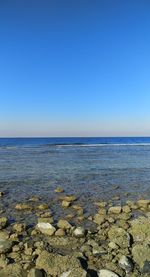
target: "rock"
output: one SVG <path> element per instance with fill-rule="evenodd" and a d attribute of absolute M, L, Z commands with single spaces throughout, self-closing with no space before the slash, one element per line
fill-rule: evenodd
<path fill-rule="evenodd" d="M 4 256 L 6 255 L 2 256 L 4 255 L 1 255 L 0 260 L 0 268 L 4 268 L 9 264 L 9 260 Z"/>
<path fill-rule="evenodd" d="M 103 269 L 101 270 L 99 270 L 98 275 L 98 277 L 118 277 L 120 276 L 115 273 L 109 270 Z"/>
<path fill-rule="evenodd" d="M 74 210 L 78 210 L 77 211 L 82 209 L 82 207 L 78 205 L 72 205 L 72 207 Z"/>
<path fill-rule="evenodd" d="M 66 230 L 71 228 L 73 226 L 66 220 L 60 219 L 57 224 L 57 226 L 61 229 L 66 229 Z"/>
<path fill-rule="evenodd" d="M 55 227 L 54 227 L 49 223 L 39 222 L 41 223 L 38 223 L 36 227 L 37 227 L 38 230 L 41 230 L 39 231 L 45 235 L 47 235 L 52 236 L 55 232 L 56 231 Z"/>
<path fill-rule="evenodd" d="M 131 221 L 131 225 L 130 232 L 132 236 L 134 241 L 137 242 L 143 242 L 145 241 L 150 242 L 150 218 L 140 217 L 136 219 Z"/>
<path fill-rule="evenodd" d="M 71 204 L 72 203 L 65 200 L 63 200 L 62 203 L 62 207 L 64 208 L 68 208 Z"/>
<path fill-rule="evenodd" d="M 26 225 L 25 224 L 21 224 L 17 223 L 13 225 L 13 230 L 19 233 L 20 233 L 26 230 Z"/>
<path fill-rule="evenodd" d="M 105 216 L 104 215 L 96 214 L 95 214 L 94 218 L 94 222 L 99 225 L 105 222 Z"/>
<path fill-rule="evenodd" d="M 131 208 L 127 205 L 126 205 L 122 207 L 122 211 L 125 213 L 130 213 L 131 212 Z"/>
<path fill-rule="evenodd" d="M 0 243 L 0 254 L 7 253 L 11 251 L 12 247 L 12 241 L 6 240 L 2 240 L 1 238 Z"/>
<path fill-rule="evenodd" d="M 52 211 L 48 210 L 50 211 L 43 212 L 42 215 L 40 212 L 40 217 L 45 218 L 51 218 L 52 216 Z"/>
<path fill-rule="evenodd" d="M 37 208 L 40 210 L 45 210 L 49 209 L 49 206 L 46 204 L 40 204 Z"/>
<path fill-rule="evenodd" d="M 63 229 L 59 229 L 55 232 L 55 236 L 59 236 L 60 237 L 65 236 L 65 231 Z"/>
<path fill-rule="evenodd" d="M 130 245 L 130 235 L 122 228 L 118 228 L 117 226 L 113 226 L 109 229 L 108 234 L 108 236 L 111 242 L 113 242 L 120 246 L 122 248 L 128 248 Z"/>
<path fill-rule="evenodd" d="M 60 187 L 56 188 L 54 191 L 57 193 L 63 193 L 64 191 L 64 189 Z"/>
<path fill-rule="evenodd" d="M 81 238 L 85 236 L 85 229 L 82 227 L 78 227 L 74 229 L 76 230 L 73 231 L 73 235 L 76 237 Z"/>
<path fill-rule="evenodd" d="M 53 217 L 47 218 L 49 217 L 43 218 L 45 217 L 40 217 L 42 218 L 38 218 L 38 223 L 50 223 L 50 224 L 54 222 L 54 221 Z"/>
<path fill-rule="evenodd" d="M 52 275 L 53 277 L 60 276 L 65 273 L 71 270 L 71 271 L 74 270 L 79 271 L 83 270 L 79 261 L 76 257 L 68 255 L 64 256 L 57 254 L 50 253 L 46 251 L 43 251 L 38 257 L 36 261 L 36 266 L 37 268 L 45 270 L 45 271 L 47 274 L 48 275 Z M 83 275 L 79 274 L 77 275 L 73 274 L 75 275 L 70 275 L 70 277 L 81 276 Z"/>
<path fill-rule="evenodd" d="M 99 256 L 100 254 L 100 256 L 104 255 L 108 253 L 108 251 L 101 246 L 97 245 L 98 246 L 94 246 L 92 251 L 94 256 Z"/>
<path fill-rule="evenodd" d="M 38 198 L 40 197 L 34 196 L 30 198 L 29 201 L 36 202 L 37 202 L 41 199 Z"/>
<path fill-rule="evenodd" d="M 33 208 L 28 204 L 18 203 L 15 207 L 15 209 L 20 210 L 30 210 Z"/>
<path fill-rule="evenodd" d="M 147 209 L 149 204 L 150 204 L 150 200 L 146 200 L 142 199 L 142 200 L 137 201 L 137 205 L 141 208 Z"/>
<path fill-rule="evenodd" d="M 29 272 L 27 276 L 28 277 L 44 277 L 44 275 L 42 271 L 36 268 L 32 268 Z"/>
<path fill-rule="evenodd" d="M 63 200 L 70 202 L 74 202 L 73 201 L 77 200 L 77 197 L 73 195 L 69 195 L 71 196 L 67 196 L 63 197 Z"/>
<path fill-rule="evenodd" d="M 4 230 L 0 231 L 0 240 L 7 240 L 9 237 L 9 233 L 7 232 L 9 231 Z"/>
<path fill-rule="evenodd" d="M 10 264 L 1 270 L 0 271 L 0 277 L 25 277 L 27 276 L 26 271 L 21 267 L 22 266 L 16 263 L 12 263 L 14 264 Z"/>
<path fill-rule="evenodd" d="M 115 207 L 110 207 L 108 211 L 109 214 L 120 214 L 122 210 L 121 206 L 113 206 Z"/>
<path fill-rule="evenodd" d="M 119 247 L 116 243 L 112 242 L 111 241 L 108 245 L 109 248 L 114 249 L 118 249 Z"/>
<path fill-rule="evenodd" d="M 150 246 L 146 244 L 147 245 L 142 244 L 139 244 L 135 245 L 132 249 L 133 260 L 138 264 L 141 270 L 141 272 L 144 271 L 144 273 L 150 273 Z"/>
<path fill-rule="evenodd" d="M 8 222 L 7 218 L 5 217 L 1 217 L 0 220 L 0 230 L 6 227 L 6 226 Z"/>
<path fill-rule="evenodd" d="M 103 208 L 107 206 L 107 202 L 101 201 L 103 202 L 99 201 L 101 202 L 95 202 L 94 204 L 99 207 L 102 208 Z"/>
<path fill-rule="evenodd" d="M 131 260 L 131 259 L 124 255 L 120 258 L 119 262 L 119 266 L 126 271 L 127 274 L 131 272 L 132 272 L 133 268 L 133 264 Z"/>
<path fill-rule="evenodd" d="M 0 190 L 0 197 L 4 196 L 4 192 L 1 192 Z"/>

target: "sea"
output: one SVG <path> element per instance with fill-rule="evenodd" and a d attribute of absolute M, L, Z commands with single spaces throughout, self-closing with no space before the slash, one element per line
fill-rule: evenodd
<path fill-rule="evenodd" d="M 18 202 L 24 202 L 33 196 L 38 196 L 42 203 L 49 203 L 56 214 L 61 214 L 60 207 L 56 200 L 58 197 L 54 191 L 58 187 L 64 188 L 64 195 L 76 194 L 78 202 L 83 205 L 88 215 L 93 209 L 93 203 L 97 201 L 107 201 L 112 200 L 117 204 L 124 203 L 128 200 L 136 200 L 142 198 L 150 198 L 150 137 L 70 137 L 66 138 L 0 138 L 0 190 L 5 194 L 0 203 L 0 211 L 13 216 L 12 219 L 16 216 L 13 209 Z"/>

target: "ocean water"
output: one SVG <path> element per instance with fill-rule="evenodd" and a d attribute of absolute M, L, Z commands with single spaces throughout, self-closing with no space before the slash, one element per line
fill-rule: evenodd
<path fill-rule="evenodd" d="M 12 212 L 16 203 L 25 201 L 34 195 L 40 196 L 42 202 L 47 202 L 52 203 L 52 208 L 60 213 L 59 206 L 55 200 L 57 197 L 53 190 L 59 186 L 65 189 L 65 194 L 76 194 L 79 200 L 89 213 L 92 209 L 93 202 L 97 200 L 108 200 L 113 199 L 116 195 L 120 197 L 119 201 L 123 202 L 129 199 L 150 198 L 150 138 L 116 138 L 111 138 L 14 138 L 0 138 L 0 191 L 5 191 L 5 197 L 2 199 L 0 208 Z M 118 190 L 113 188 L 118 185 Z"/>

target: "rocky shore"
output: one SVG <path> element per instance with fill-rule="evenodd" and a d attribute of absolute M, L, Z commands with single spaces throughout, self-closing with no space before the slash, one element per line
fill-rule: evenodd
<path fill-rule="evenodd" d="M 1 211 L 0 224 L 0 277 L 60 277 L 115 277 L 119 276 L 121 277 L 128 276 L 126 277 L 150 276 L 150 200 L 141 199 L 135 202 L 131 201 L 127 201 L 124 205 L 113 206 L 111 202 L 100 201 L 92 204 L 97 207 L 97 212 L 88 216 L 88 219 L 84 214 L 84 210 L 75 195 L 65 195 L 62 188 L 58 188 L 54 191 L 59 195 L 59 200 L 63 209 L 67 211 L 65 216 L 56 221 L 48 203 L 40 203 L 38 197 L 34 196 L 24 203 L 19 203 L 15 206 L 16 212 L 27 217 L 32 213 L 36 214 L 37 220 L 36 224 L 29 225 L 24 222 L 11 222 Z M 4 193 L 0 192 L 1 197 L 5 197 Z M 88 228 L 84 226 L 87 226 L 84 221 L 88 222 Z"/>

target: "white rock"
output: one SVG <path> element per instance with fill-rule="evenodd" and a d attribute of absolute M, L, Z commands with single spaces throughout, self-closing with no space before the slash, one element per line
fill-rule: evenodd
<path fill-rule="evenodd" d="M 117 274 L 109 270 L 101 269 L 103 270 L 99 270 L 98 275 L 98 277 L 119 277 Z"/>
<path fill-rule="evenodd" d="M 125 273 L 130 273 L 131 272 L 133 268 L 133 264 L 129 258 L 123 255 L 120 259 L 119 262 L 119 266 L 127 272 Z"/>
<path fill-rule="evenodd" d="M 36 227 L 40 230 L 40 232 L 46 235 L 50 235 L 50 236 L 54 234 L 56 230 L 55 226 L 54 228 L 50 223 L 39 222 L 41 223 L 38 223 Z"/>
<path fill-rule="evenodd" d="M 85 233 L 85 229 L 82 227 L 77 227 L 73 232 L 73 234 L 74 236 L 79 238 L 84 237 Z"/>

